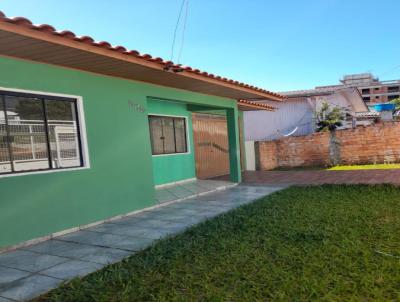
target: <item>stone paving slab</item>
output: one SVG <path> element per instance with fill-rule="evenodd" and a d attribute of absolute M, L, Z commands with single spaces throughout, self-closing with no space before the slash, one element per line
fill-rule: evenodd
<path fill-rule="evenodd" d="M 100 269 L 105 266 L 101 264 L 91 262 L 75 260 L 70 260 L 70 261 L 62 263 L 40 272 L 40 274 L 59 279 L 68 280 L 72 278 L 85 276 L 86 275 Z"/>
<path fill-rule="evenodd" d="M 104 247 L 118 248 L 118 249 L 134 251 L 139 251 L 151 245 L 152 241 L 148 239 L 142 238 L 131 238 L 131 237 L 113 234 L 90 231 L 91 228 L 87 228 L 89 229 L 79 231 L 58 237 L 59 240 L 66 241 L 74 242 L 83 244 L 87 244 Z"/>
<path fill-rule="evenodd" d="M 175 230 L 167 229 L 163 227 L 157 228 L 148 228 L 137 225 L 133 227 L 131 225 L 115 224 L 103 224 L 90 229 L 90 231 L 109 234 L 122 235 L 132 237 L 132 240 L 138 240 L 136 238 L 159 239 L 170 234 L 176 233 Z"/>
<path fill-rule="evenodd" d="M 175 199 L 179 198 L 179 197 L 175 195 L 171 192 L 167 190 L 157 190 L 156 193 L 156 199 L 159 203 L 163 203 L 175 200 Z"/>
<path fill-rule="evenodd" d="M 20 250 L 16 250 L 16 251 L 9 253 L 0 254 L 0 266 L 12 268 L 30 272 L 38 272 L 42 270 L 69 260 L 67 258 L 50 255 L 35 253 L 30 251 Z"/>
<path fill-rule="evenodd" d="M 186 198 L 194 194 L 193 193 L 193 192 L 182 186 L 174 186 L 167 189 L 170 193 L 179 198 Z"/>
<path fill-rule="evenodd" d="M 20 279 L 11 283 L 5 288 L 0 291 L 0 297 L 11 299 L 15 301 L 26 301 L 34 298 L 60 285 L 64 280 L 37 274 L 35 274 L 28 277 Z"/>
<path fill-rule="evenodd" d="M 120 260 L 132 253 L 129 251 L 125 251 L 120 249 L 116 249 L 108 247 L 103 247 L 72 242 L 62 241 L 55 239 L 47 241 L 25 248 L 28 250 L 44 254 L 59 256 L 72 259 L 79 259 L 87 261 L 92 262 L 103 264 L 110 264 Z"/>
<path fill-rule="evenodd" d="M 0 301 L 26 301 L 42 294 L 75 277 L 81 277 L 100 269 L 108 264 L 120 261 L 153 244 L 156 240 L 179 233 L 192 226 L 242 205 L 281 189 L 286 186 L 273 186 L 269 187 L 240 185 L 232 188 L 178 201 L 171 204 L 166 204 L 161 207 L 144 211 L 131 216 L 118 219 L 61 236 L 54 239 L 9 252 L 0 255 Z M 208 182 L 202 185 L 209 190 L 213 182 Z M 188 186 L 195 192 L 198 188 L 192 184 Z"/>
<path fill-rule="evenodd" d="M 231 182 L 224 180 L 194 180 L 188 182 L 172 185 L 163 186 L 156 191 L 156 200 L 160 203 L 164 203 L 179 199 L 193 197 L 197 195 L 217 190 L 224 189 L 236 185 Z"/>
<path fill-rule="evenodd" d="M 136 226 L 153 227 L 157 228 L 158 227 L 164 226 L 167 222 L 156 219 L 156 217 L 152 217 L 137 219 L 134 217 L 130 218 L 125 218 L 120 220 L 107 222 L 106 224 L 111 224 L 128 225 L 133 227 Z"/>
<path fill-rule="evenodd" d="M 29 272 L 7 267 L 0 267 L 0 289 L 5 286 L 11 282 L 21 279 L 30 275 L 32 274 Z"/>

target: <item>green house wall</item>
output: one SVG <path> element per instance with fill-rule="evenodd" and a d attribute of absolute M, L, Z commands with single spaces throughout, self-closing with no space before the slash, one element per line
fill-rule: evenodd
<path fill-rule="evenodd" d="M 187 105 L 187 104 L 174 101 L 162 100 L 156 100 L 150 98 L 148 102 L 148 110 L 149 114 L 186 117 L 188 124 L 188 132 L 189 152 L 185 154 L 159 155 L 153 156 L 153 171 L 154 181 L 156 185 L 160 185 L 185 180 L 196 178 L 196 171 L 195 154 L 193 136 L 192 113 L 197 112 L 207 114 L 227 116 L 227 109 L 216 109 L 212 110 L 205 106 L 200 106 L 204 110 L 199 110 L 199 105 Z M 243 126 L 243 112 L 238 110 L 238 117 L 239 131 L 242 131 L 241 135 L 244 139 Z M 244 146 L 239 147 L 244 157 L 245 157 L 245 151 Z"/>
<path fill-rule="evenodd" d="M 162 99 L 189 104 L 225 108 L 237 115 L 237 105 L 235 100 L 212 96 L 96 74 L 28 61 L 4 57 L 0 57 L 0 87 L 4 89 L 11 88 L 42 92 L 82 96 L 89 152 L 90 169 L 0 177 L 0 248 L 5 247 L 67 229 L 154 205 L 154 184 L 193 177 L 192 154 L 187 157 L 152 158 L 148 125 L 148 109 L 162 113 L 177 112 L 183 110 L 182 106 L 163 106 L 158 103 L 149 102 L 149 99 Z M 185 171 L 167 173 L 171 166 L 178 167 L 190 167 Z"/>

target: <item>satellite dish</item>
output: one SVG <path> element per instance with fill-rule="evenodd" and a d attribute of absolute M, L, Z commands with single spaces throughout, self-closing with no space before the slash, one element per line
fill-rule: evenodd
<path fill-rule="evenodd" d="M 295 127 L 292 131 L 287 134 L 281 134 L 285 137 L 287 137 L 293 135 L 298 129 L 298 127 Z"/>

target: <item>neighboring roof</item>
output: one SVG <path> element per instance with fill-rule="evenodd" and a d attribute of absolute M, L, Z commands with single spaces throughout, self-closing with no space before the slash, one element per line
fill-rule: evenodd
<path fill-rule="evenodd" d="M 368 112 L 368 107 L 364 101 L 358 89 L 354 87 L 348 87 L 350 88 L 338 89 L 336 92 L 340 94 L 346 99 L 353 109 L 353 112 L 357 113 L 358 112 Z"/>
<path fill-rule="evenodd" d="M 128 50 L 122 46 L 113 46 L 107 42 L 96 42 L 89 36 L 77 36 L 71 31 L 58 31 L 53 27 L 47 24 L 33 25 L 31 21 L 23 17 L 7 18 L 0 10 L 0 55 L 5 55 L 94 72 L 114 76 L 142 81 L 165 86 L 236 99 L 266 99 L 276 101 L 282 101 L 284 97 L 276 93 L 263 89 L 185 66 L 177 65 L 170 61 L 166 61 L 161 58 L 155 58 L 147 54 L 141 54 L 135 50 Z"/>
<path fill-rule="evenodd" d="M 238 106 L 239 110 L 244 111 L 251 111 L 260 110 L 273 111 L 277 110 L 277 108 L 263 103 L 250 101 L 244 100 L 239 100 L 238 102 Z"/>
<path fill-rule="evenodd" d="M 339 94 L 345 99 L 352 108 L 354 112 L 363 112 L 368 111 L 368 108 L 364 101 L 363 102 L 362 96 L 359 91 L 356 87 L 348 87 L 341 85 L 335 85 L 337 86 L 322 87 L 318 87 L 314 89 L 283 92 L 281 94 L 285 95 L 288 100 L 296 99 L 300 99 L 304 98 L 313 97 L 325 96 Z"/>
<path fill-rule="evenodd" d="M 280 92 L 280 94 L 285 96 L 288 98 L 306 97 L 327 95 L 335 93 L 338 89 L 343 89 L 344 85 L 336 85 L 338 86 L 320 87 L 313 89 L 292 91 Z"/>
<path fill-rule="evenodd" d="M 378 112 L 373 111 L 370 111 L 366 112 L 357 112 L 355 113 L 355 117 L 360 118 L 376 118 L 380 116 L 380 113 Z"/>

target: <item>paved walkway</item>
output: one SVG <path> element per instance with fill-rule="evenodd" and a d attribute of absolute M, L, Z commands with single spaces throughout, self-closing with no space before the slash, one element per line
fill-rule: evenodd
<path fill-rule="evenodd" d="M 151 245 L 158 239 L 181 232 L 191 226 L 230 210 L 241 205 L 249 203 L 258 198 L 284 188 L 284 186 L 258 186 L 240 185 L 225 190 L 207 194 L 173 203 L 160 207 L 72 233 L 44 242 L 14 251 L 0 254 L 0 302 L 9 301 L 26 301 L 42 294 L 75 277 L 83 276 L 100 269 L 108 264 L 117 262 Z"/>
<path fill-rule="evenodd" d="M 159 187 L 156 191 L 156 200 L 160 203 L 165 203 L 179 200 L 195 196 L 201 194 L 212 192 L 216 190 L 223 190 L 236 185 L 235 183 L 229 181 L 229 177 L 228 180 L 196 180 L 184 182 L 178 184 L 166 185 Z"/>
<path fill-rule="evenodd" d="M 298 171 L 247 171 L 243 173 L 243 182 L 249 184 L 268 184 L 272 185 L 281 184 L 311 185 L 330 184 L 384 184 L 382 183 L 400 185 L 400 169 L 396 170 L 364 170 L 342 171 L 326 171 L 322 170 Z"/>

